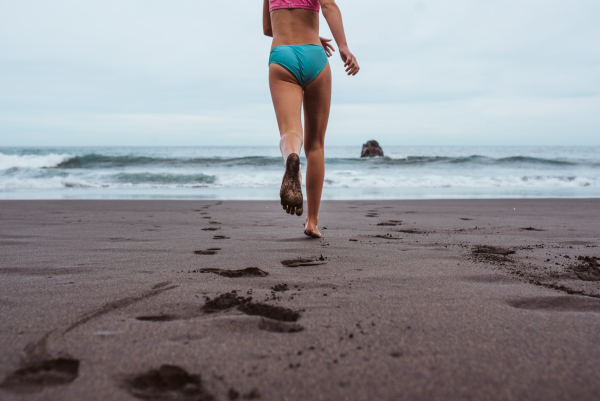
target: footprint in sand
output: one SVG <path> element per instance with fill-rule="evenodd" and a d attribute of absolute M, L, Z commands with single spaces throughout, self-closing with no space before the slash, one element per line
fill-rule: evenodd
<path fill-rule="evenodd" d="M 326 264 L 325 258 L 321 254 L 321 257 L 306 258 L 302 258 L 287 260 L 281 260 L 281 264 L 287 267 L 313 266 Z"/>
<path fill-rule="evenodd" d="M 521 282 L 518 279 L 508 276 L 497 274 L 487 274 L 489 275 L 484 275 L 466 276 L 462 279 L 465 281 L 477 283 L 492 284 L 500 285 L 517 284 Z"/>
<path fill-rule="evenodd" d="M 205 250 L 198 250 L 194 251 L 194 254 L 201 255 L 216 255 L 218 250 L 219 251 L 222 249 L 220 248 L 209 248 Z"/>
<path fill-rule="evenodd" d="M 249 277 L 264 277 L 270 274 L 256 267 L 248 267 L 248 268 L 236 270 L 228 270 L 216 268 L 206 268 L 190 271 L 194 273 L 196 272 L 205 273 L 213 273 L 221 276 L 230 278 Z"/>
<path fill-rule="evenodd" d="M 518 309 L 539 310 L 561 312 L 600 312 L 600 300 L 588 297 L 574 296 L 548 296 L 544 297 L 538 297 L 519 299 L 508 301 L 508 305 Z"/>
<path fill-rule="evenodd" d="M 579 264 L 577 265 L 570 266 L 570 269 L 574 271 L 576 275 L 580 280 L 587 281 L 593 281 L 595 282 L 600 281 L 600 258 L 592 256 L 578 256 L 577 261 L 578 259 Z"/>
<path fill-rule="evenodd" d="M 289 289 L 288 285 L 285 283 L 281 283 L 283 284 L 274 285 L 276 286 L 271 287 L 271 290 L 277 292 L 281 292 L 288 291 Z"/>
<path fill-rule="evenodd" d="M 402 230 L 395 230 L 393 231 L 403 233 L 410 234 L 426 234 L 427 232 L 415 229 L 406 229 Z"/>
<path fill-rule="evenodd" d="M 278 333 L 295 333 L 303 331 L 304 327 L 296 323 L 289 323 L 271 320 L 272 319 L 261 319 L 261 322 L 259 324 L 259 329 L 266 331 Z"/>
<path fill-rule="evenodd" d="M 214 299 L 207 298 L 206 302 L 202 309 L 205 313 L 213 313 L 228 310 L 233 308 L 245 302 L 249 302 L 252 298 L 246 298 L 238 296 L 236 291 L 231 291 L 231 292 L 220 295 Z"/>
<path fill-rule="evenodd" d="M 228 310 L 237 307 L 239 311 L 252 316 L 259 316 L 281 322 L 296 322 L 300 317 L 300 313 L 291 309 L 283 307 L 270 305 L 262 303 L 253 302 L 251 297 L 246 298 L 239 296 L 235 290 L 230 292 L 220 295 L 214 299 L 208 299 L 202 309 L 206 313 L 213 313 Z M 267 323 L 263 324 L 275 330 L 274 326 Z"/>
<path fill-rule="evenodd" d="M 136 317 L 136 320 L 144 321 L 159 322 L 166 322 L 175 320 L 179 320 L 179 317 L 171 315 L 165 315 L 167 314 L 163 315 L 156 315 L 142 316 Z"/>
<path fill-rule="evenodd" d="M 300 317 L 300 313 L 287 308 L 260 303 L 249 302 L 245 302 L 238 305 L 238 310 L 248 315 L 260 316 L 279 321 L 292 322 L 296 322 Z"/>
<path fill-rule="evenodd" d="M 376 225 L 378 226 L 396 226 L 401 224 L 403 222 L 396 220 L 389 220 L 385 222 L 381 222 Z"/>
<path fill-rule="evenodd" d="M 153 400 L 210 401 L 214 400 L 214 396 L 204 389 L 200 375 L 190 374 L 180 367 L 173 365 L 162 365 L 157 369 L 153 369 L 141 374 L 125 376 L 121 381 L 121 387 L 128 391 L 134 397 L 147 400 Z"/>
<path fill-rule="evenodd" d="M 79 361 L 74 359 L 66 358 L 57 358 L 59 359 L 46 360 L 32 364 L 18 370 L 7 376 L 5 380 L 0 385 L 0 389 L 17 393 L 28 393 L 41 391 L 46 387 L 52 386 L 65 385 L 74 381 L 78 376 Z"/>
<path fill-rule="evenodd" d="M 473 254 L 478 255 L 476 254 L 483 255 L 500 255 L 505 256 L 516 253 L 516 251 L 515 250 L 511 250 L 499 247 L 487 246 L 477 246 L 473 248 L 472 253 Z"/>
<path fill-rule="evenodd" d="M 390 234 L 389 233 L 385 235 L 375 235 L 371 237 L 377 238 L 388 239 L 395 240 L 399 240 L 403 239 L 399 237 L 394 237 Z"/>

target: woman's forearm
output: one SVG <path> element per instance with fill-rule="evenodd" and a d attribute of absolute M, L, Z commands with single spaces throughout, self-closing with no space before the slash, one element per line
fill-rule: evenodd
<path fill-rule="evenodd" d="M 264 0 L 263 11 L 263 31 L 266 36 L 272 37 L 273 35 L 271 21 L 269 9 L 269 2 L 268 0 Z"/>
<path fill-rule="evenodd" d="M 322 1 L 321 4 L 322 12 L 327 22 L 335 40 L 339 48 L 348 48 L 347 43 L 343 26 L 341 12 L 338 6 L 333 1 L 329 2 Z"/>

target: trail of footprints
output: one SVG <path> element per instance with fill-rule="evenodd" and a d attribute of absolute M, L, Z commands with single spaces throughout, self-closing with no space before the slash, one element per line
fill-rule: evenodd
<path fill-rule="evenodd" d="M 297 323 L 301 316 L 300 312 L 287 308 L 254 301 L 249 297 L 240 296 L 234 290 L 217 296 L 213 299 L 206 298 L 204 305 L 183 313 L 164 314 L 135 317 L 140 321 L 160 323 L 209 315 L 235 310 L 247 315 L 261 317 L 257 327 L 261 330 L 276 333 L 296 333 L 304 331 L 304 327 Z M 136 398 L 145 399 L 156 399 L 213 401 L 216 397 L 206 390 L 200 374 L 191 374 L 181 367 L 166 364 L 142 373 L 121 376 L 117 379 L 119 386 Z M 40 391 L 47 387 L 71 384 L 78 377 L 80 361 L 66 356 L 54 359 L 49 358 L 34 360 L 7 376 L 0 385 L 0 389 L 16 393 L 28 393 Z M 530 310 L 600 312 L 600 301 L 592 298 L 569 296 L 527 298 L 509 301 L 509 305 L 515 308 Z M 256 267 L 250 267 L 244 269 L 234 270 L 207 268 L 189 271 L 195 273 L 209 273 L 228 278 L 251 277 L 267 277 L 268 273 Z M 509 255 L 515 254 L 515 250 L 486 246 L 477 246 L 471 249 L 473 257 L 488 262 L 500 261 L 505 262 Z M 579 265 L 572 267 L 581 280 L 600 281 L 600 266 L 596 257 L 579 257 Z M 325 264 L 327 257 L 321 257 L 289 259 L 280 261 L 283 266 L 291 268 Z M 257 388 L 243 394 L 231 387 L 227 395 L 230 400 L 261 398 Z M 286 283 L 280 283 L 271 287 L 272 294 L 284 292 L 290 290 Z M 216 255 L 222 248 L 210 248 L 193 252 L 197 255 Z M 376 225 L 381 226 L 395 226 L 403 224 L 398 220 L 389 220 Z M 394 231 L 410 234 L 424 234 L 426 232 L 412 229 Z M 205 210 L 211 206 L 206 206 L 199 210 L 206 220 L 211 218 Z M 400 239 L 388 234 L 374 236 L 383 239 Z M 379 217 L 377 210 L 370 210 L 366 217 Z M 230 238 L 223 235 L 214 235 L 213 240 L 224 240 Z M 531 227 L 524 227 L 521 231 L 544 231 Z M 203 231 L 216 231 L 221 227 L 206 227 Z M 45 345 L 47 336 L 37 343 Z M 401 357 L 400 353 L 391 353 L 392 357 Z M 212 225 L 222 224 L 215 221 L 209 221 Z M 466 221 L 471 218 L 460 218 Z"/>
<path fill-rule="evenodd" d="M 220 313 L 235 310 L 250 316 L 256 316 L 261 318 L 258 324 L 258 329 L 269 332 L 287 334 L 303 332 L 305 328 L 296 322 L 302 317 L 300 312 L 287 308 L 254 301 L 251 297 L 246 297 L 238 295 L 237 291 L 233 290 L 213 298 L 206 297 L 204 305 L 191 314 L 163 314 L 151 316 L 138 316 L 136 320 L 151 322 L 166 322 Z M 172 365 L 162 365 L 157 369 L 153 369 L 140 374 L 126 376 L 120 380 L 120 386 L 136 398 L 145 399 L 199 400 L 211 401 L 216 398 L 205 389 L 200 374 L 190 374 L 180 367 Z M 265 277 L 270 274 L 256 267 L 250 267 L 244 269 L 232 270 L 213 268 L 204 268 L 189 272 L 212 273 L 228 278 L 251 277 Z M 320 265 L 326 263 L 326 258 L 321 255 L 320 257 L 291 259 L 280 261 L 284 267 L 294 267 Z M 229 400 L 246 399 L 260 399 L 260 394 L 256 388 L 245 394 L 241 394 L 235 388 L 230 388 L 228 394 Z M 285 292 L 291 290 L 286 282 L 271 286 L 272 294 Z M 211 248 L 193 252 L 198 255 L 215 255 L 221 248 Z M 248 294 L 253 292 L 249 289 Z"/>
<path fill-rule="evenodd" d="M 159 368 L 134 376 L 127 377 L 120 383 L 133 396 L 144 399 L 214 400 L 214 396 L 204 389 L 200 375 L 189 374 L 179 366 L 163 365 Z M 304 331 L 304 327 L 297 323 L 301 316 L 300 312 L 287 308 L 253 301 L 251 297 L 240 296 L 235 290 L 219 295 L 213 299 L 207 298 L 195 316 L 215 314 L 235 310 L 247 315 L 261 317 L 257 328 L 261 330 L 276 333 L 296 333 Z M 521 309 L 557 311 L 579 311 L 600 312 L 600 301 L 587 298 L 558 296 L 560 297 L 543 297 L 514 300 L 507 302 L 510 306 Z M 250 277 L 267 277 L 268 273 L 256 267 L 251 267 L 243 269 L 233 270 L 213 268 L 205 268 L 189 271 L 193 273 L 211 273 L 227 278 Z M 491 246 L 477 246 L 472 249 L 472 255 L 486 261 L 503 260 L 517 251 Z M 321 257 L 289 259 L 280 261 L 283 266 L 290 268 L 327 264 L 326 257 Z M 229 400 L 260 398 L 260 393 L 255 389 L 245 394 L 241 394 L 231 387 L 228 394 Z M 170 315 L 158 315 L 156 316 L 139 316 L 137 320 L 157 322 L 164 322 L 185 317 Z M 581 265 L 589 269 L 598 267 L 597 258 L 589 259 L 582 259 Z M 216 255 L 221 248 L 210 248 L 195 251 L 195 255 Z M 286 283 L 281 283 L 271 287 L 272 294 L 284 292 L 290 290 Z M 388 220 L 377 224 L 377 226 L 392 227 L 403 225 L 401 220 Z M 416 229 L 397 229 L 396 232 L 406 234 L 427 234 L 427 232 Z M 384 239 L 402 239 L 388 234 L 372 236 Z M 379 217 L 378 210 L 369 210 L 366 217 Z M 223 235 L 214 235 L 213 240 L 230 239 Z M 522 231 L 543 231 L 532 227 L 525 227 Z M 391 352 L 391 357 L 398 358 L 403 355 L 399 352 Z M 202 230 L 213 231 L 221 228 L 209 227 Z M 473 220 L 469 218 L 460 218 L 465 221 Z M 210 224 L 221 224 L 211 220 Z"/>
<path fill-rule="evenodd" d="M 238 295 L 237 291 L 233 290 L 218 296 L 213 299 L 207 297 L 203 306 L 191 315 L 174 315 L 164 314 L 153 316 L 138 316 L 137 320 L 152 322 L 164 322 L 213 314 L 236 310 L 250 316 L 262 317 L 258 324 L 258 329 L 269 332 L 286 334 L 297 333 L 304 331 L 304 327 L 297 323 L 301 316 L 300 312 L 287 308 L 253 301 L 251 297 L 245 297 Z M 120 380 L 120 386 L 136 398 L 145 399 L 164 399 L 185 401 L 190 400 L 211 401 L 216 398 L 205 389 L 200 374 L 190 374 L 181 367 L 172 365 L 162 365 L 157 369 L 153 369 L 140 374 L 126 376 Z M 259 277 L 266 277 L 268 273 L 257 268 L 249 268 L 237 270 L 209 269 L 199 269 L 203 273 L 214 273 L 229 278 L 246 277 L 250 276 Z M 229 400 L 246 399 L 250 400 L 260 398 L 260 394 L 256 388 L 242 395 L 235 388 L 230 388 L 228 394 Z M 288 283 L 281 283 L 271 287 L 272 293 L 289 291 Z"/>
<path fill-rule="evenodd" d="M 580 312 L 600 312 L 600 300 L 593 298 L 600 298 L 594 294 L 577 291 L 563 285 L 548 283 L 543 280 L 529 278 L 529 283 L 556 289 L 571 294 L 585 295 L 588 297 L 572 296 L 538 297 L 518 299 L 507 301 L 508 306 L 520 309 L 535 310 L 543 310 L 553 312 L 575 311 Z M 471 248 L 470 258 L 475 261 L 494 264 L 502 266 L 513 265 L 517 270 L 508 272 L 524 277 L 515 261 L 510 258 L 518 250 L 485 245 L 476 245 Z M 574 275 L 579 280 L 590 282 L 600 282 L 600 257 L 580 255 L 572 258 L 567 255 L 559 255 L 563 258 L 574 261 L 565 266 L 566 274 Z M 409 228 L 405 229 L 393 229 L 394 232 L 412 235 L 436 233 L 417 229 Z M 375 224 L 381 227 L 391 227 L 404 225 L 401 220 L 388 220 Z M 390 233 L 371 235 L 371 237 L 389 240 L 399 240 L 403 239 Z M 542 232 L 547 230 L 530 226 L 517 229 L 526 232 Z M 486 280 L 492 280 L 493 282 L 512 283 L 510 279 L 504 276 L 501 281 L 496 277 L 491 278 L 486 276 Z M 369 210 L 365 217 L 379 217 L 379 210 Z M 473 218 L 461 217 L 458 220 L 467 221 L 473 221 Z M 556 265 L 564 265 L 548 258 L 545 262 L 552 262 Z M 466 230 L 460 229 L 453 232 L 461 232 Z M 358 242 L 356 238 L 349 241 Z M 403 212 L 407 214 L 415 212 Z M 479 277 L 480 282 L 483 277 Z"/>
<path fill-rule="evenodd" d="M 220 295 L 214 299 L 207 299 L 203 309 L 204 313 L 216 313 L 234 309 L 245 314 L 262 317 L 257 327 L 261 330 L 277 333 L 295 333 L 305 330 L 297 322 L 300 317 L 300 313 L 290 309 L 266 304 L 253 302 L 251 298 L 243 298 L 234 291 Z M 558 296 L 554 297 L 539 297 L 511 300 L 506 303 L 514 308 L 530 310 L 541 310 L 557 312 L 571 311 L 586 312 L 600 312 L 600 301 L 590 298 L 567 296 Z M 508 256 L 515 254 L 515 250 L 483 245 L 472 247 L 472 255 L 484 261 L 506 261 Z M 572 268 L 582 280 L 600 280 L 600 273 L 598 258 L 580 257 L 580 265 Z M 197 272 L 218 274 L 225 277 L 241 277 L 254 275 L 260 276 L 269 274 L 257 268 L 249 268 L 239 270 L 201 269 Z M 282 260 L 281 264 L 286 267 L 295 267 L 312 266 L 326 263 L 325 259 L 321 254 L 321 258 L 302 258 Z M 418 235 L 429 234 L 423 230 L 407 228 L 392 230 L 398 233 Z M 402 225 L 402 220 L 388 220 L 376 224 L 381 227 L 394 227 Z M 285 282 L 271 287 L 272 293 L 288 291 L 289 288 Z M 374 235 L 375 238 L 399 240 L 403 239 L 388 233 L 381 235 Z M 544 231 L 533 227 L 522 227 L 520 231 Z M 370 210 L 366 217 L 378 217 L 379 213 L 375 210 Z M 398 358 L 403 355 L 399 352 L 392 352 L 391 357 Z M 474 220 L 466 217 L 459 220 L 468 221 Z M 596 278 L 596 269 L 599 273 Z"/>
<path fill-rule="evenodd" d="M 549 283 L 530 277 L 529 283 L 551 288 L 571 294 L 585 295 L 590 298 L 573 296 L 539 297 L 511 300 L 506 303 L 510 306 L 521 309 L 555 311 L 600 312 L 600 301 L 592 298 L 600 298 L 598 295 L 575 290 L 563 285 Z M 494 264 L 502 266 L 509 265 L 516 267 L 516 271 L 508 272 L 521 276 L 525 276 L 509 256 L 515 254 L 518 250 L 484 245 L 476 245 L 471 248 L 470 258 L 475 261 Z M 579 255 L 570 259 L 576 262 L 565 267 L 566 274 L 572 274 L 579 280 L 591 282 L 600 282 L 600 257 Z M 424 235 L 435 233 L 417 229 L 408 228 L 406 229 L 393 229 L 394 232 L 411 235 Z M 403 222 L 399 220 L 388 220 L 377 223 L 376 226 L 387 227 L 402 226 Z M 371 235 L 371 237 L 389 240 L 401 240 L 401 237 L 397 237 L 390 233 Z M 547 230 L 530 226 L 517 229 L 526 232 L 542 232 Z M 379 217 L 379 210 L 369 210 L 365 217 Z M 459 220 L 466 221 L 473 221 L 474 219 L 462 216 Z M 552 262 L 556 265 L 562 265 L 548 258 L 545 262 Z M 458 229 L 453 232 L 462 232 L 466 229 Z M 510 282 L 506 277 L 501 282 Z M 359 240 L 350 238 L 351 243 Z M 569 259 L 569 255 L 564 255 L 563 258 Z M 499 281 L 496 276 L 494 282 Z M 409 214 L 414 212 L 403 212 Z"/>
<path fill-rule="evenodd" d="M 234 310 L 250 316 L 256 316 L 261 318 L 258 324 L 258 329 L 274 333 L 298 333 L 304 331 L 304 327 L 297 323 L 301 316 L 300 312 L 287 308 L 254 301 L 249 297 L 245 297 L 238 295 L 237 291 L 233 290 L 219 295 L 213 299 L 207 297 L 203 306 L 194 310 L 182 313 L 166 313 L 149 316 L 138 316 L 136 320 L 159 323 L 191 318 L 220 313 Z M 145 399 L 201 400 L 211 401 L 216 398 L 204 388 L 201 376 L 197 374 L 191 374 L 180 367 L 172 365 L 163 365 L 156 369 L 152 369 L 141 374 L 124 376 L 120 381 L 120 386 L 136 398 Z M 236 270 L 214 268 L 203 268 L 189 271 L 189 273 L 209 273 L 228 278 L 255 277 L 267 277 L 269 273 L 257 267 L 250 267 Z M 326 257 L 321 257 L 291 259 L 280 261 L 284 267 L 297 267 L 321 265 L 326 263 Z M 260 399 L 260 394 L 256 388 L 244 394 L 231 387 L 227 395 L 230 400 L 245 399 Z M 194 255 L 217 255 L 222 248 L 213 247 L 194 251 Z M 281 283 L 271 287 L 272 294 L 285 292 L 290 289 L 286 283 Z M 219 240 L 231 239 L 224 235 L 214 235 L 212 239 Z M 209 227 L 201 229 L 207 231 L 217 231 L 220 227 Z M 222 224 L 211 220 L 209 224 Z M 247 294 L 251 294 L 253 290 L 249 290 Z M 208 215 L 204 218 L 210 219 Z M 272 299 L 277 299 L 274 295 Z"/>

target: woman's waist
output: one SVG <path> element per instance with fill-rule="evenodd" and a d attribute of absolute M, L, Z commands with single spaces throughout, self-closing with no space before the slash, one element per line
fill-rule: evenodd
<path fill-rule="evenodd" d="M 317 45 L 322 46 L 318 35 L 316 37 L 310 36 L 306 36 L 286 37 L 279 37 L 275 36 L 272 43 L 271 49 L 272 49 L 278 46 L 303 45 Z"/>

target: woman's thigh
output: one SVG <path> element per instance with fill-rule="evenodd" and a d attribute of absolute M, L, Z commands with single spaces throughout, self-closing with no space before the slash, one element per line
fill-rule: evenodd
<path fill-rule="evenodd" d="M 288 133 L 295 133 L 301 136 L 302 132 L 301 111 L 302 107 L 303 91 L 296 78 L 288 70 L 281 66 L 273 63 L 269 68 L 269 81 L 270 89 L 280 133 L 280 135 Z"/>
<path fill-rule="evenodd" d="M 332 79 L 329 62 L 317 77 L 308 85 L 304 88 L 304 133 L 305 151 L 310 151 L 311 148 L 318 147 L 322 147 L 324 143 L 324 139 L 330 112 Z"/>

